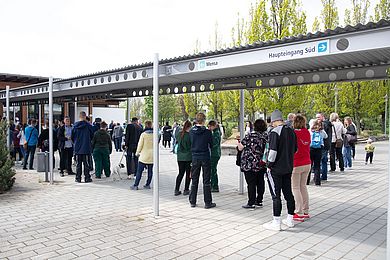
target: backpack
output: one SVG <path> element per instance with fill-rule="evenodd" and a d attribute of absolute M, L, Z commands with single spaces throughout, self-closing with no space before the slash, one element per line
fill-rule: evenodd
<path fill-rule="evenodd" d="M 320 132 L 312 132 L 311 142 L 310 147 L 313 148 L 321 148 L 323 143 L 323 138 Z"/>

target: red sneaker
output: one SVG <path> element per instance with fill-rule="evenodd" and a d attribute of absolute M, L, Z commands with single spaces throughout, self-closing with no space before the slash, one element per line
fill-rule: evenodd
<path fill-rule="evenodd" d="M 301 216 L 305 219 L 309 219 L 310 217 L 310 215 L 308 214 L 304 214 Z"/>
<path fill-rule="evenodd" d="M 304 222 L 304 217 L 297 214 L 294 214 L 293 219 L 294 221 L 303 222 Z"/>

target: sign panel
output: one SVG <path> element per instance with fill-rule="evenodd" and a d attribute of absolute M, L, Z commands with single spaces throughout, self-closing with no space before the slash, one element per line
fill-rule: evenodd
<path fill-rule="evenodd" d="M 261 49 L 256 51 L 240 54 L 239 58 L 237 57 L 234 61 L 230 58 L 226 56 L 201 60 L 197 61 L 197 70 L 210 70 L 224 68 L 234 66 L 241 66 L 264 63 L 279 61 L 289 60 L 312 57 L 317 56 L 326 55 L 330 53 L 329 49 L 329 39 L 319 41 L 309 42 L 298 44 L 293 44 L 280 47 L 273 48 Z"/>

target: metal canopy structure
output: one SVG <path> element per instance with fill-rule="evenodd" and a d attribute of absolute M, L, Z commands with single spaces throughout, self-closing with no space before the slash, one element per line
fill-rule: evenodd
<path fill-rule="evenodd" d="M 159 60 L 156 53 L 153 62 L 61 80 L 54 80 L 50 78 L 48 82 L 11 89 L 7 86 L 6 91 L 0 91 L 0 102 L 5 103 L 9 121 L 9 107 L 20 104 L 49 103 L 49 118 L 52 119 L 54 102 L 74 102 L 77 109 L 77 101 L 97 99 L 110 99 L 130 97 L 140 97 L 153 95 L 153 128 L 158 130 L 158 95 L 204 92 L 240 89 L 240 132 L 243 137 L 244 130 L 244 89 L 253 89 L 334 82 L 388 79 L 388 70 L 390 66 L 390 21 L 382 20 L 377 23 L 360 24 L 313 34 L 302 35 L 272 41 L 260 42 L 250 45 L 170 59 Z M 154 174 L 153 181 L 154 215 L 159 216 L 159 155 L 158 134 L 154 131 Z M 50 138 L 50 157 L 53 153 L 52 123 L 49 127 Z M 239 193 L 243 193 L 243 174 L 240 173 Z M 390 244 L 390 218 L 388 217 L 387 240 Z M 53 168 L 50 164 L 50 181 L 53 182 Z M 389 244 L 386 256 L 390 259 Z M 388 205 L 390 209 L 390 192 Z"/>
<path fill-rule="evenodd" d="M 384 79 L 388 77 L 386 71 L 390 65 L 390 21 L 382 20 L 377 23 L 369 23 L 365 25 L 348 26 L 331 30 L 277 40 L 257 43 L 250 45 L 163 60 L 159 61 L 159 94 L 178 94 L 222 90 L 249 89 L 346 81 L 353 81 L 375 79 Z M 109 99 L 131 97 L 139 97 L 152 95 L 153 62 L 61 80 L 53 80 L 53 94 L 54 102 L 74 101 L 76 96 L 79 101 L 95 99 Z M 27 103 L 43 103 L 48 101 L 48 82 L 11 89 L 10 94 L 11 105 Z M 0 101 L 5 102 L 6 94 L 4 90 L 0 94 Z"/>

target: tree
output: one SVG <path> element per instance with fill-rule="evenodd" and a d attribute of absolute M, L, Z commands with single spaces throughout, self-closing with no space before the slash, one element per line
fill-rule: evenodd
<path fill-rule="evenodd" d="M 0 125 L 0 138 L 2 144 L 4 144 L 0 146 L 0 194 L 11 189 L 15 181 L 15 177 L 14 177 L 16 173 L 14 169 L 12 168 L 13 166 L 13 162 L 10 158 L 9 154 L 10 154 L 8 149 L 6 145 L 7 141 L 7 123 L 5 120 L 1 120 Z"/>
<path fill-rule="evenodd" d="M 335 0 L 321 0 L 322 6 L 321 16 L 322 22 L 324 26 L 324 29 L 335 29 L 339 24 L 339 20 L 338 9 L 335 3 Z"/>
<path fill-rule="evenodd" d="M 375 7 L 375 20 L 378 21 L 381 19 L 384 19 L 389 20 L 390 18 L 390 0 L 379 0 L 379 2 Z"/>

